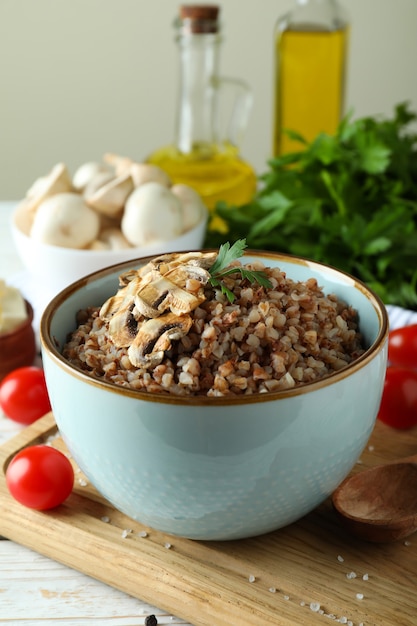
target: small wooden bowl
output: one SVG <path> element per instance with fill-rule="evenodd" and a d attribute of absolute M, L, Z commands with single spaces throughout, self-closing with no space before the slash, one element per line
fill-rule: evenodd
<path fill-rule="evenodd" d="M 20 367 L 24 366 L 33 365 L 37 352 L 35 335 L 32 324 L 34 315 L 33 309 L 30 303 L 25 300 L 26 308 L 28 316 L 24 321 L 12 330 L 4 333 L 0 333 L 0 382 L 10 372 Z"/>

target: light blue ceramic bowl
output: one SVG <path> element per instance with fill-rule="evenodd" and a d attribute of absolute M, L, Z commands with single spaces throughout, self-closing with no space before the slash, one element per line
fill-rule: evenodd
<path fill-rule="evenodd" d="M 249 253 L 246 260 L 261 259 L 268 266 L 278 265 L 291 279 L 302 280 L 315 276 L 326 293 L 333 292 L 359 311 L 361 330 L 369 348 L 353 365 L 327 379 L 288 391 L 232 398 L 168 397 L 124 389 L 105 382 L 98 382 L 71 367 L 59 353 L 68 333 L 74 329 L 76 311 L 91 305 L 100 305 L 117 291 L 119 274 L 148 260 L 131 261 L 89 275 L 60 292 L 48 305 L 41 320 L 41 338 L 44 367 L 53 410 L 60 432 L 74 458 L 92 483 L 117 509 L 146 525 L 171 534 L 205 540 L 224 540 L 248 537 L 274 530 L 296 521 L 323 502 L 347 475 L 364 449 L 374 425 L 382 393 L 387 357 L 388 318 L 383 303 L 361 283 L 348 275 L 322 264 L 273 253 Z"/>

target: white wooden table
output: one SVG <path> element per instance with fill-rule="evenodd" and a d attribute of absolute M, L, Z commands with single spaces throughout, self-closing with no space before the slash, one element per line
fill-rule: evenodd
<path fill-rule="evenodd" d="M 150 605 L 99 582 L 85 575 L 53 561 L 11 541 L 3 539 L 0 543 L 0 624 L 14 624 L 22 626 L 35 626 L 55 624 L 62 626 L 139 626 L 145 623 L 146 616 L 155 614 L 159 624 L 189 624 L 187 622 L 168 614 Z M 18 258 L 10 235 L 9 224 L 10 214 L 15 203 L 0 203 L 0 278 L 13 283 L 13 278 L 24 270 Z M 19 431 L 21 427 L 4 416 L 0 409 L 0 445 Z"/>

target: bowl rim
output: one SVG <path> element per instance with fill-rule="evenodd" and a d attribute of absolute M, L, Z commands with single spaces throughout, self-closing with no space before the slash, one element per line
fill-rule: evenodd
<path fill-rule="evenodd" d="M 264 262 L 269 258 L 318 270 L 323 270 L 328 274 L 341 275 L 352 282 L 352 287 L 360 291 L 370 302 L 378 316 L 379 324 L 378 333 L 374 341 L 361 356 L 344 368 L 318 380 L 299 385 L 292 388 L 275 391 L 233 396 L 178 395 L 152 392 L 133 389 L 95 378 L 71 365 L 61 354 L 56 342 L 49 334 L 55 308 L 61 305 L 71 294 L 96 281 L 116 272 L 122 273 L 133 266 L 137 267 L 155 258 L 154 254 L 111 265 L 91 273 L 72 283 L 55 295 L 46 306 L 40 321 L 40 337 L 41 349 L 47 353 L 52 361 L 70 375 L 88 384 L 110 392 L 147 401 L 165 404 L 200 406 L 226 406 L 269 402 L 306 394 L 337 383 L 364 368 L 384 347 L 388 339 L 389 327 L 389 319 L 385 305 L 380 297 L 362 281 L 344 271 L 327 264 L 296 255 L 266 250 L 246 249 L 243 256 L 257 257 Z M 185 250 L 180 252 L 196 252 L 201 250 Z M 203 251 L 217 251 L 211 248 Z"/>
<path fill-rule="evenodd" d="M 10 217 L 9 224 L 12 234 L 16 234 L 24 241 L 40 247 L 48 253 L 53 251 L 55 254 L 63 256 L 69 254 L 80 257 L 86 254 L 91 258 L 98 257 L 105 255 L 109 260 L 109 264 L 118 264 L 117 257 L 124 253 L 141 255 L 136 258 L 141 258 L 146 255 L 157 256 L 157 252 L 149 252 L 158 246 L 162 247 L 167 244 L 173 244 L 191 236 L 199 231 L 206 226 L 209 218 L 208 208 L 204 206 L 200 220 L 191 228 L 185 231 L 178 236 L 168 240 L 149 244 L 148 250 L 146 247 L 131 246 L 127 248 L 113 249 L 103 249 L 73 248 L 55 245 L 34 240 L 19 226 L 18 221 L 19 216 L 27 210 L 25 202 L 21 200 L 14 208 Z M 135 257 L 129 262 L 136 262 Z M 114 261 L 111 260 L 114 256 Z"/>

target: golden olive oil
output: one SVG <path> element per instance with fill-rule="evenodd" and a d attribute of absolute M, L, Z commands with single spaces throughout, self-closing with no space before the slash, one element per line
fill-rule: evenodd
<path fill-rule="evenodd" d="M 167 146 L 156 151 L 147 158 L 148 162 L 159 166 L 169 175 L 173 183 L 182 183 L 194 188 L 201 196 L 209 210 L 213 208 L 218 201 L 224 201 L 231 205 L 242 205 L 250 201 L 255 193 L 257 181 L 253 168 L 239 157 L 239 152 L 236 147 L 228 143 L 219 146 L 201 143 L 195 144 L 189 153 L 182 153 L 173 145 Z"/>
<path fill-rule="evenodd" d="M 274 125 L 274 154 L 278 155 L 302 149 L 302 144 L 289 138 L 283 131 L 287 129 L 296 131 L 308 141 L 312 141 L 321 131 L 334 135 L 343 113 L 345 73 L 348 39 L 348 26 L 333 31 L 312 29 L 307 26 L 296 30 L 285 30 L 277 34 L 275 45 L 276 65 Z"/>

